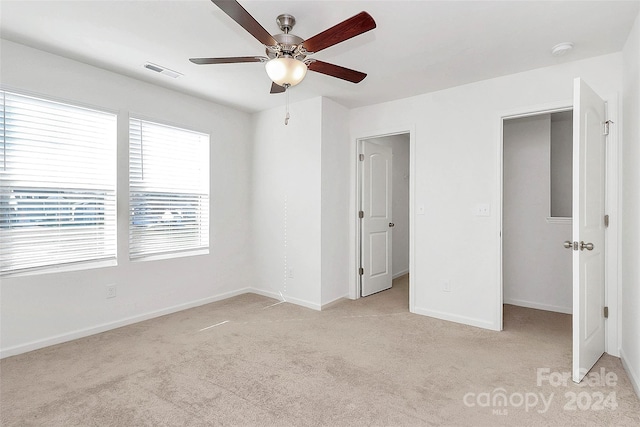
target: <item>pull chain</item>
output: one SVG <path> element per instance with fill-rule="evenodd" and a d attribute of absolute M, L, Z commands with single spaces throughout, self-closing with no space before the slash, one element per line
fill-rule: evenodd
<path fill-rule="evenodd" d="M 285 85 L 286 105 L 286 113 L 284 122 L 286 126 L 288 124 L 290 118 L 289 109 L 289 89 L 288 85 Z"/>

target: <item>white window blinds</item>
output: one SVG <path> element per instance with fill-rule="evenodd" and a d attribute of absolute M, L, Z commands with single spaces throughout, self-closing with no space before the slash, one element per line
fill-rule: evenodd
<path fill-rule="evenodd" d="M 116 258 L 116 115 L 8 92 L 1 92 L 1 116 L 0 215 L 0 273 L 6 273 L 64 264 Z"/>
<path fill-rule="evenodd" d="M 130 123 L 129 158 L 129 202 L 130 216 L 129 241 L 130 259 L 138 259 L 163 254 L 175 254 L 195 250 L 208 249 L 209 241 L 209 135 L 132 118 Z"/>

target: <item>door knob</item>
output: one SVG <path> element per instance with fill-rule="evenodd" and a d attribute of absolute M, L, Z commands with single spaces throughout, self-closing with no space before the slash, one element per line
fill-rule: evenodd
<path fill-rule="evenodd" d="M 583 241 L 581 241 L 580 244 L 580 250 L 582 250 L 586 249 L 590 251 L 594 249 L 594 244 L 592 243 L 586 243 Z"/>
<path fill-rule="evenodd" d="M 573 242 L 571 241 L 564 241 L 563 244 L 564 248 L 570 249 L 573 248 Z"/>
<path fill-rule="evenodd" d="M 396 225 L 393 223 L 389 223 L 389 227 L 393 227 Z"/>

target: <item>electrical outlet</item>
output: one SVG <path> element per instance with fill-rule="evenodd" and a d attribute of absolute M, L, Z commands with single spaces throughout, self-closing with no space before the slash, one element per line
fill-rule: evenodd
<path fill-rule="evenodd" d="M 451 285 L 450 281 L 444 281 L 442 285 L 442 291 L 445 292 L 451 292 Z"/>
<path fill-rule="evenodd" d="M 490 204 L 479 204 L 474 207 L 473 212 L 475 216 L 490 216 L 491 212 L 491 209 Z"/>
<path fill-rule="evenodd" d="M 112 298 L 116 297 L 116 285 L 114 284 L 110 285 L 107 285 L 106 288 L 106 298 Z"/>

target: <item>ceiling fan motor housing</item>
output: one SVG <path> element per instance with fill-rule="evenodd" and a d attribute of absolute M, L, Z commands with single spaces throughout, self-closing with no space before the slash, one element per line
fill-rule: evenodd
<path fill-rule="evenodd" d="M 288 33 L 290 34 L 274 34 L 273 37 L 278 43 L 280 47 L 281 51 L 281 55 L 275 52 L 270 49 L 266 49 L 266 53 L 269 58 L 274 58 L 280 56 L 287 56 L 294 57 L 294 52 L 298 46 L 304 42 L 304 39 L 298 36 Z M 306 55 L 301 53 L 297 53 L 295 58 L 300 60 L 304 59 Z"/>

